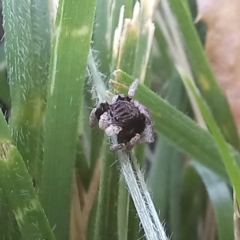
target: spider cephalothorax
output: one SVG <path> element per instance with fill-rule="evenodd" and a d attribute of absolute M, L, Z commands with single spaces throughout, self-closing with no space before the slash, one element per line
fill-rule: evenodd
<path fill-rule="evenodd" d="M 90 115 L 90 126 L 93 127 L 98 120 L 99 124 L 99 128 L 104 130 L 107 135 L 110 136 L 117 135 L 117 140 L 118 144 L 113 144 L 111 147 L 112 150 L 116 150 L 124 148 L 131 149 L 136 143 L 150 142 L 154 142 L 153 128 L 152 130 L 153 123 L 150 115 L 146 107 L 137 101 L 133 99 L 136 90 L 138 85 L 138 80 L 135 80 L 129 89 L 128 96 L 120 95 L 116 95 L 113 100 L 112 104 L 105 102 L 100 103 L 98 107 L 93 109 Z"/>

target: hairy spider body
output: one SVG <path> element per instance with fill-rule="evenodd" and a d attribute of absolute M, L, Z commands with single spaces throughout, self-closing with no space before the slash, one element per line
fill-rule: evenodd
<path fill-rule="evenodd" d="M 117 135 L 117 140 L 118 144 L 111 145 L 111 150 L 117 150 L 123 148 L 130 149 L 139 142 L 139 143 L 148 142 L 154 142 L 153 128 L 152 130 L 153 123 L 150 115 L 146 107 L 139 102 L 132 99 L 136 90 L 138 84 L 138 80 L 135 80 L 129 89 L 128 96 L 125 96 L 121 94 L 114 97 L 112 105 L 106 102 L 100 103 L 98 107 L 93 109 L 90 115 L 90 126 L 94 126 L 98 120 L 99 124 L 99 128 L 105 131 L 105 133 L 109 136 Z"/>
<path fill-rule="evenodd" d="M 139 109 L 131 102 L 131 99 L 124 99 L 124 100 L 120 98 L 116 102 L 111 105 L 110 112 L 110 116 L 112 116 L 112 123 L 121 127 L 123 129 L 118 133 L 117 138 L 118 143 L 122 143 L 126 145 L 133 137 L 137 134 L 141 135 L 144 130 L 145 126 L 145 119 L 146 119 L 144 114 L 140 113 Z"/>

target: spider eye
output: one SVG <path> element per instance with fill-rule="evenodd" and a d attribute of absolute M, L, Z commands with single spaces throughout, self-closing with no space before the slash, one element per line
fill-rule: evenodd
<path fill-rule="evenodd" d="M 109 111 L 110 116 L 113 117 L 113 115 L 112 111 Z"/>
<path fill-rule="evenodd" d="M 119 95 L 114 95 L 112 99 L 112 103 L 115 103 L 118 99 Z"/>
<path fill-rule="evenodd" d="M 116 122 L 119 122 L 120 118 L 119 120 L 119 117 L 116 117 L 114 118 Z"/>

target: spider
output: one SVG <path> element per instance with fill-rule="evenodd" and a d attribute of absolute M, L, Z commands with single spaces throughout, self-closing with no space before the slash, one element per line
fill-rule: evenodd
<path fill-rule="evenodd" d="M 154 141 L 153 127 L 153 123 L 152 119 L 148 110 L 144 105 L 137 101 L 133 99 L 135 93 L 137 89 L 139 81 L 140 80 L 136 79 L 129 88 L 128 95 L 126 96 L 122 94 L 115 95 L 112 100 L 112 105 L 107 102 L 102 102 L 96 107 L 91 111 L 89 118 L 89 123 L 91 127 L 94 127 L 98 121 L 99 128 L 105 131 L 106 135 L 110 137 L 116 134 L 117 138 L 117 144 L 110 145 L 110 150 L 115 151 L 121 149 L 131 150 L 137 143 L 143 143 L 147 142 L 149 143 Z"/>

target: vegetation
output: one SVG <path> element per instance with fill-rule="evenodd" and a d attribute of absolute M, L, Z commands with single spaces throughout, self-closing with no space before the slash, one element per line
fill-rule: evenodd
<path fill-rule="evenodd" d="M 2 0 L 4 38 L 0 48 L 0 154 L 0 239 L 9 240 L 68 240 L 104 240 L 171 239 L 175 240 L 208 239 L 228 240 L 239 239 L 237 203 L 240 203 L 240 148 L 238 132 L 227 101 L 212 71 L 203 48 L 206 30 L 203 23 L 193 24 L 196 8 L 194 0 L 160 0 L 115 0 L 111 1 L 101 0 L 60 0 L 58 8 L 54 0 L 46 1 Z M 127 93 L 128 88 L 136 77 L 140 81 L 135 98 L 148 108 L 153 118 L 156 137 L 154 144 L 136 146 L 133 151 L 118 150 L 115 154 L 109 150 L 109 143 L 116 143 L 115 136 L 108 139 L 99 129 L 90 129 L 88 120 L 91 109 L 102 101 L 111 101 L 113 94 Z"/>

